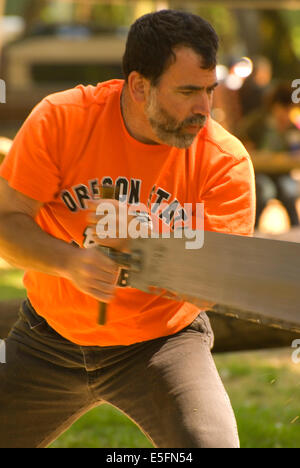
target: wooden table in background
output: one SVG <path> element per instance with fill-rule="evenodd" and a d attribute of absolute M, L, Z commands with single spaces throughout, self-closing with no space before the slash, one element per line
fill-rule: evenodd
<path fill-rule="evenodd" d="M 295 155 L 292 155 L 284 153 L 276 153 L 262 152 L 260 153 L 251 153 L 251 158 L 254 166 L 255 172 L 258 172 L 270 174 L 280 174 L 287 173 L 295 169 L 300 169 L 300 152 L 295 153 Z"/>

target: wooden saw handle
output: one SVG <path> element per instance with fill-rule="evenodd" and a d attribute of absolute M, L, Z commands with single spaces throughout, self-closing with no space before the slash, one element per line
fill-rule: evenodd
<path fill-rule="evenodd" d="M 111 185 L 101 185 L 99 188 L 99 194 L 95 196 L 94 197 L 95 200 L 99 199 L 118 199 L 119 197 L 119 191 L 115 186 Z M 107 304 L 103 302 L 99 302 L 99 309 L 98 324 L 101 325 L 105 325 L 106 321 L 107 313 Z M 108 247 L 103 247 L 99 246 L 102 252 L 106 253 L 108 256 L 111 249 Z"/>

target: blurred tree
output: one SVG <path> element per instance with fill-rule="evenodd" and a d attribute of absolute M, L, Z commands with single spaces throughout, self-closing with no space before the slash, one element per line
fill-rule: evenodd
<path fill-rule="evenodd" d="M 291 36 L 291 29 L 280 10 L 263 10 L 261 13 L 261 33 L 263 38 L 261 50 L 263 55 L 268 56 L 273 65 L 274 76 L 285 79 L 285 78 L 298 77 L 300 72 L 300 63 L 294 51 Z"/>
<path fill-rule="evenodd" d="M 299 61 L 300 59 L 300 4 L 298 11 L 286 10 L 282 12 L 283 17 L 287 22 L 289 25 L 289 29 L 291 37 L 292 45 L 293 48 L 295 53 L 298 58 Z"/>
<path fill-rule="evenodd" d="M 275 78 L 289 78 L 300 74 L 295 68 L 299 66 L 300 48 L 300 10 L 291 11 L 277 8 L 274 1 L 274 9 L 263 10 L 258 2 L 253 0 L 253 8 L 239 8 L 239 0 L 236 1 L 237 8 L 229 8 L 234 3 L 224 0 L 223 4 L 212 0 L 211 6 L 206 2 L 187 0 L 183 4 L 181 0 L 126 0 L 115 2 L 108 0 L 69 0 L 70 10 L 70 21 L 93 23 L 107 27 L 129 26 L 138 15 L 164 7 L 178 8 L 195 12 L 207 18 L 215 27 L 220 37 L 221 48 L 220 55 L 230 59 L 241 54 L 247 54 L 251 56 L 264 55 L 271 60 Z M 6 14 L 18 14 L 24 16 L 27 32 L 36 21 L 53 22 L 55 17 L 49 11 L 55 7 L 60 12 L 60 7 L 67 4 L 62 0 L 6 0 Z"/>
<path fill-rule="evenodd" d="M 94 22 L 108 27 L 119 26 L 127 26 L 131 23 L 133 16 L 133 4 L 129 5 L 124 2 L 124 4 L 98 4 L 94 5 L 91 15 Z"/>
<path fill-rule="evenodd" d="M 6 3 L 5 14 L 8 15 L 18 15 L 22 16 L 26 7 L 31 1 L 32 0 L 7 0 Z"/>
<path fill-rule="evenodd" d="M 268 57 L 272 64 L 273 73 L 276 78 L 289 79 L 297 75 L 298 76 L 300 72 L 300 64 L 293 45 L 291 30 L 294 26 L 288 21 L 288 17 L 280 10 L 253 10 L 235 9 L 234 13 L 237 20 L 238 28 L 238 36 L 240 36 L 246 45 L 249 55 L 262 55 Z M 295 15 L 300 14 L 296 10 Z"/>
<path fill-rule="evenodd" d="M 31 30 L 33 25 L 39 20 L 41 15 L 41 11 L 49 4 L 51 0 L 28 0 L 26 3 L 23 14 L 25 22 L 26 28 L 26 32 Z"/>
<path fill-rule="evenodd" d="M 237 35 L 245 42 L 247 49 L 248 55 L 251 57 L 261 54 L 262 38 L 260 31 L 260 11 L 255 9 L 251 10 L 238 9 L 234 9 L 232 12 L 235 18 L 237 25 Z"/>
<path fill-rule="evenodd" d="M 214 27 L 219 35 L 220 41 L 220 50 L 219 59 L 222 61 L 229 57 L 232 53 L 232 51 L 236 49 L 237 45 L 237 35 L 239 34 L 237 22 L 233 12 L 231 9 L 221 5 L 216 5 L 209 7 L 202 7 L 204 6 L 194 4 L 193 12 L 201 16 L 211 23 Z"/>
<path fill-rule="evenodd" d="M 7 15 L 14 15 L 21 16 L 24 18 L 26 26 L 26 31 L 30 30 L 32 26 L 36 21 L 40 19 L 41 12 L 43 9 L 51 0 L 6 0 L 5 13 Z"/>

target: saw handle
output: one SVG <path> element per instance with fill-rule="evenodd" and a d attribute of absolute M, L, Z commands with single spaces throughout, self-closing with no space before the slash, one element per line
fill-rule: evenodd
<path fill-rule="evenodd" d="M 119 198 L 119 189 L 112 185 L 101 185 L 99 188 L 99 194 L 94 195 L 94 200 L 109 199 L 114 199 L 118 200 Z M 107 304 L 103 302 L 99 302 L 99 307 L 98 324 L 101 325 L 105 325 L 106 323 L 107 311 Z M 108 247 L 105 247 L 99 246 L 99 249 L 104 253 L 109 256 L 110 256 L 110 252 L 112 249 Z"/>

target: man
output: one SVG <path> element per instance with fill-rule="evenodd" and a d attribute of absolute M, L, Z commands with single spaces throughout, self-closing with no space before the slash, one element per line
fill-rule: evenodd
<path fill-rule="evenodd" d="M 20 302 L 20 300 L 2 301 L 0 296 L 0 339 L 6 337 L 10 329 L 14 323 L 17 319 Z M 0 136 L 0 166 L 11 147 L 13 141 L 8 138 Z M 0 267 L 6 267 L 6 263 L 2 260 L 0 255 Z"/>
<path fill-rule="evenodd" d="M 1 171 L 1 201 L 0 254 L 26 271 L 24 280 L 29 300 L 24 303 L 20 319 L 6 341 L 6 364 L 0 367 L 1 431 L 0 446 L 46 447 L 87 410 L 104 402 L 112 404 L 130 417 L 157 447 L 239 447 L 239 441 L 235 420 L 229 400 L 211 357 L 212 333 L 206 313 L 191 304 L 171 300 L 129 288 L 115 288 L 118 267 L 94 246 L 95 239 L 87 222 L 87 209 L 101 184 L 115 184 L 131 206 L 178 202 L 205 203 L 205 229 L 244 235 L 252 235 L 254 220 L 254 175 L 248 154 L 240 142 L 209 118 L 213 92 L 216 85 L 216 56 L 218 41 L 215 31 L 204 19 L 187 13 L 165 10 L 140 17 L 130 29 L 123 62 L 125 82 L 116 80 L 96 86 L 80 87 L 45 98 L 34 110 L 19 133 Z M 108 303 L 106 325 L 97 324 L 99 301 Z M 106 239 L 106 245 L 118 246 L 118 239 Z"/>

